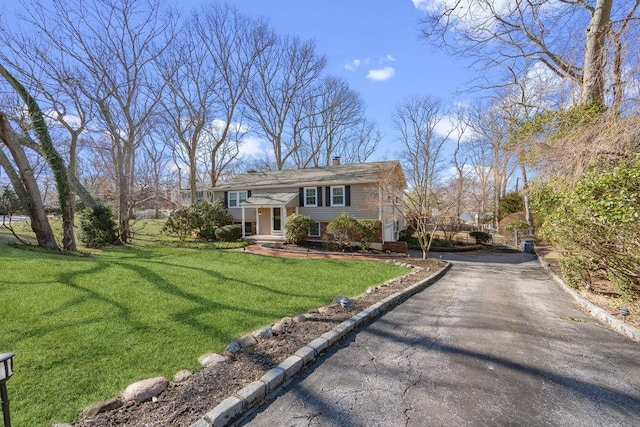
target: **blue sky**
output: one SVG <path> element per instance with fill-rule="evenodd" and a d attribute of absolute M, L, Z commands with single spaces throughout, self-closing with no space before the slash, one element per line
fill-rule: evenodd
<path fill-rule="evenodd" d="M 327 73 L 346 79 L 352 88 L 361 94 L 367 106 L 367 116 L 378 123 L 385 137 L 373 160 L 395 158 L 398 150 L 394 148 L 395 135 L 392 127 L 391 114 L 396 105 L 408 96 L 429 94 L 451 103 L 456 92 L 469 80 L 469 72 L 463 60 L 450 57 L 433 49 L 419 38 L 418 23 L 421 13 L 411 0 L 235 0 L 232 3 L 249 16 L 265 16 L 279 32 L 295 34 L 307 39 L 315 40 L 318 53 L 326 55 L 328 62 Z M 178 2 L 180 8 L 191 8 L 202 4 L 202 0 L 183 1 Z"/>

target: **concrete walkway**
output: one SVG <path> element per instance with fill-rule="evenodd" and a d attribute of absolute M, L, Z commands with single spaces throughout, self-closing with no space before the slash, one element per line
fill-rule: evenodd
<path fill-rule="evenodd" d="M 342 426 L 539 425 L 577 426 L 636 425 L 640 419 L 640 346 L 608 329 L 579 310 L 569 297 L 549 278 L 533 255 L 522 253 L 465 253 L 442 255 L 455 264 L 443 279 L 345 339 L 282 389 L 271 403 L 244 418 L 239 425 L 262 426 Z"/>

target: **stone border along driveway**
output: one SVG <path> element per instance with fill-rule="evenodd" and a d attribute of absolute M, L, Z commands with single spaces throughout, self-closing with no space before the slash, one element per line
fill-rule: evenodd
<path fill-rule="evenodd" d="M 223 427 L 228 425 L 275 391 L 323 352 L 336 343 L 360 325 L 371 320 L 382 312 L 414 294 L 421 291 L 441 278 L 453 266 L 449 262 L 445 267 L 422 281 L 392 295 L 353 316 L 313 341 L 282 362 L 279 366 L 270 370 L 259 379 L 241 389 L 223 401 L 210 411 L 205 414 L 203 418 L 194 423 L 189 427 Z M 635 341 L 640 343 L 640 330 L 624 323 L 615 318 L 605 311 L 584 299 L 574 291 L 558 276 L 553 272 L 542 258 L 536 254 L 541 265 L 563 290 L 572 296 L 580 306 L 600 321 L 620 333 Z"/>
<path fill-rule="evenodd" d="M 405 299 L 421 291 L 441 278 L 452 267 L 450 262 L 442 269 L 419 282 L 391 295 L 339 324 L 332 330 L 323 334 L 319 337 L 300 349 L 293 355 L 286 359 L 279 365 L 266 373 L 258 380 L 251 383 L 224 400 L 210 411 L 206 413 L 202 419 L 194 423 L 189 427 L 223 427 L 240 417 L 244 413 L 255 406 L 305 367 L 322 353 L 356 328 L 364 323 L 368 322 L 381 313 Z"/>
<path fill-rule="evenodd" d="M 552 270 L 548 262 L 544 261 L 542 257 L 536 254 L 541 265 L 563 290 L 574 298 L 578 304 L 584 310 L 594 317 L 599 321 L 619 333 L 636 342 L 640 342 L 640 329 L 634 327 L 619 320 L 605 310 L 595 305 L 581 296 L 568 285 L 556 274 Z"/>

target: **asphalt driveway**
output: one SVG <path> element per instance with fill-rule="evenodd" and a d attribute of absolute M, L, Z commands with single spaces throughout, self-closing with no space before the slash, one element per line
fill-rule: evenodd
<path fill-rule="evenodd" d="M 640 425 L 640 346 L 608 329 L 582 312 L 547 275 L 533 255 L 522 253 L 467 253 L 442 255 L 455 264 L 444 278 L 346 338 L 343 342 L 313 364 L 281 391 L 269 405 L 263 405 L 239 424 L 254 426 L 390 426 L 491 425 L 623 426 Z"/>

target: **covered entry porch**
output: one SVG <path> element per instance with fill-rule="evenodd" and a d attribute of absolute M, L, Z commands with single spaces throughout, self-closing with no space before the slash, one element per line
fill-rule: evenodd
<path fill-rule="evenodd" d="M 248 210 L 254 210 L 255 214 L 256 228 L 256 235 L 263 236 L 279 236 L 281 239 L 284 235 L 284 225 L 287 217 L 298 211 L 297 203 L 298 193 L 287 192 L 285 193 L 273 193 L 255 194 L 248 198 L 240 204 L 242 215 L 242 237 L 246 238 L 246 228 L 245 224 Z"/>

